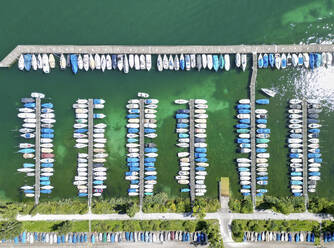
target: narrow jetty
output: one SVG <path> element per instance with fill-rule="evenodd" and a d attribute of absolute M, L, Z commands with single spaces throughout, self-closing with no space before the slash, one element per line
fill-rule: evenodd
<path fill-rule="evenodd" d="M 17 45 L 0 63 L 0 67 L 10 67 L 18 59 L 21 54 L 36 54 L 40 53 L 55 54 L 93 54 L 97 53 L 102 54 L 199 54 L 206 53 L 210 54 L 219 53 L 225 53 L 229 54 L 244 53 L 250 54 L 255 53 L 291 53 L 314 52 L 334 52 L 334 44 L 295 44 L 267 45 L 263 44 L 264 45 L 196 45 L 156 46 L 149 45 L 143 46 L 110 45 Z"/>
<path fill-rule="evenodd" d="M 251 113 L 251 194 L 252 198 L 253 208 L 255 208 L 256 204 L 256 118 L 255 111 L 256 105 L 255 107 L 256 95 L 256 88 L 257 66 L 257 54 L 253 52 L 252 59 L 252 72 L 250 86 L 250 91 Z"/>
<path fill-rule="evenodd" d="M 190 199 L 192 204 L 194 203 L 195 199 L 195 170 L 194 151 L 194 141 L 195 137 L 194 132 L 194 99 L 190 99 L 189 102 L 189 146 L 190 170 L 189 184 L 190 188 Z"/>
<path fill-rule="evenodd" d="M 303 140 L 303 193 L 305 200 L 305 208 L 307 209 L 309 199 L 308 198 L 308 179 L 307 160 L 308 162 L 307 153 L 308 152 L 307 145 L 307 103 L 305 99 L 304 99 L 302 103 L 302 108 L 303 114 L 302 118 L 303 122 L 303 128 L 302 132 L 303 136 L 302 142 Z"/>
<path fill-rule="evenodd" d="M 88 204 L 89 208 L 91 207 L 93 191 L 93 148 L 94 150 L 93 143 L 93 139 L 94 141 L 93 134 L 94 125 L 93 120 L 93 108 L 94 104 L 93 103 L 93 99 L 88 99 Z"/>
<path fill-rule="evenodd" d="M 35 112 L 36 110 L 36 123 L 35 142 L 35 205 L 37 205 L 39 204 L 40 192 L 40 142 L 41 132 L 40 128 L 41 118 L 41 99 L 40 97 L 36 97 L 35 101 L 36 105 Z"/>
<path fill-rule="evenodd" d="M 139 120 L 140 118 L 139 127 L 139 133 L 140 151 L 139 164 L 140 168 L 139 175 L 139 196 L 140 204 L 139 202 L 140 210 L 142 210 L 144 193 L 144 150 L 145 146 L 144 141 L 144 120 L 145 114 L 144 107 L 145 101 L 144 99 L 140 99 L 139 101 L 140 111 Z"/>

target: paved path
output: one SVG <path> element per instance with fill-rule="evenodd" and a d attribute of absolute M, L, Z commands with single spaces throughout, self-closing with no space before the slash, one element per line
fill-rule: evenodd
<path fill-rule="evenodd" d="M 60 53 L 68 54 L 72 53 L 77 54 L 81 54 L 85 53 L 92 54 L 96 53 L 103 54 L 180 54 L 223 53 L 235 54 L 236 53 L 283 53 L 291 52 L 289 53 L 308 52 L 334 52 L 334 44 L 304 44 L 300 45 L 296 44 L 286 44 L 276 45 L 272 45 L 210 45 L 203 46 L 195 45 L 169 46 L 152 46 L 148 45 L 144 46 L 101 45 L 24 45 L 19 45 L 8 54 L 0 63 L 0 67 L 10 67 L 18 59 L 21 54 L 28 53 L 45 53 L 62 54 Z"/>
<path fill-rule="evenodd" d="M 93 99 L 88 99 L 88 147 L 88 207 L 91 208 L 93 192 L 93 139 L 94 141 L 93 132 L 94 127 L 93 118 Z"/>
<path fill-rule="evenodd" d="M 36 101 L 36 106 L 35 110 L 36 114 L 36 121 L 35 140 L 35 188 L 35 205 L 39 205 L 40 191 L 40 160 L 41 156 L 40 149 L 41 125 L 41 98 L 37 96 Z"/>
<path fill-rule="evenodd" d="M 145 155 L 144 151 L 145 147 L 145 136 L 144 127 L 145 113 L 144 108 L 145 102 L 144 98 L 139 100 L 140 112 L 140 118 L 139 137 L 140 151 L 139 164 L 140 168 L 139 175 L 139 195 L 140 203 L 139 201 L 140 211 L 142 211 L 143 202 L 144 196 L 144 169 L 145 171 L 144 163 Z"/>
<path fill-rule="evenodd" d="M 195 166 L 194 149 L 195 133 L 194 112 L 194 108 L 195 102 L 194 104 L 194 99 L 190 99 L 189 102 L 189 139 L 189 145 L 190 173 L 189 181 L 190 191 L 190 199 L 192 204 L 194 203 L 195 199 Z"/>

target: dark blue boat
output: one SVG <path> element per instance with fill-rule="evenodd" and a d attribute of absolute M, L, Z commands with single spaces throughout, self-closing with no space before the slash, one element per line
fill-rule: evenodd
<path fill-rule="evenodd" d="M 267 122 L 267 120 L 265 119 L 258 119 L 257 118 L 256 123 L 261 124 L 266 124 Z"/>
<path fill-rule="evenodd" d="M 117 68 L 117 56 L 113 54 L 111 57 L 112 57 L 112 69 L 116 70 Z"/>
<path fill-rule="evenodd" d="M 270 129 L 266 128 L 267 129 L 257 129 L 256 132 L 260 134 L 270 134 Z"/>
<path fill-rule="evenodd" d="M 88 131 L 88 129 L 75 129 L 74 132 L 77 133 L 84 133 Z"/>
<path fill-rule="evenodd" d="M 24 66 L 25 70 L 30 71 L 31 67 L 31 63 L 32 55 L 30 54 L 25 54 L 24 57 Z"/>
<path fill-rule="evenodd" d="M 263 56 L 263 68 L 267 68 L 268 66 L 268 56 L 269 55 L 265 54 Z"/>
<path fill-rule="evenodd" d="M 269 63 L 272 68 L 275 66 L 275 61 L 274 54 L 269 54 Z"/>
<path fill-rule="evenodd" d="M 185 61 L 183 56 L 181 56 L 180 59 L 180 69 L 183 70 L 185 69 Z"/>
<path fill-rule="evenodd" d="M 315 57 L 313 53 L 310 53 L 309 56 L 309 65 L 311 69 L 313 69 L 315 64 Z"/>
<path fill-rule="evenodd" d="M 78 59 L 77 55 L 73 54 L 71 54 L 70 57 L 71 64 L 73 73 L 76 74 L 77 74 L 78 70 Z"/>
<path fill-rule="evenodd" d="M 128 133 L 138 133 L 139 131 L 139 129 L 137 128 L 129 128 L 128 131 Z"/>

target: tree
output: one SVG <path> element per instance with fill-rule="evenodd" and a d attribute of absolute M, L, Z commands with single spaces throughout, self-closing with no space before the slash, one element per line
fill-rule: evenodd
<path fill-rule="evenodd" d="M 15 220 L 12 220 L 8 221 L 1 223 L 0 228 L 0 239 L 12 239 L 17 236 L 22 232 L 22 223 Z"/>
<path fill-rule="evenodd" d="M 72 229 L 72 222 L 68 221 L 64 221 L 58 224 L 56 224 L 53 226 L 53 230 L 57 232 L 59 234 L 65 234 L 69 233 Z"/>
<path fill-rule="evenodd" d="M 130 203 L 132 204 L 128 204 L 126 208 L 126 214 L 130 217 L 134 217 L 137 211 L 137 205 L 134 203 Z"/>

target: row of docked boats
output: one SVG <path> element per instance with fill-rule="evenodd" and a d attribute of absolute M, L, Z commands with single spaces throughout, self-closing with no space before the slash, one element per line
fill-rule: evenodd
<path fill-rule="evenodd" d="M 105 145 L 107 141 L 105 137 L 105 129 L 107 125 L 101 122 L 94 124 L 94 120 L 100 120 L 106 117 L 103 113 L 93 113 L 93 109 L 103 109 L 104 107 L 105 100 L 101 99 L 78 99 L 75 104 L 72 105 L 75 112 L 75 117 L 74 132 L 73 136 L 76 141 L 75 147 L 81 150 L 78 154 L 77 161 L 77 175 L 75 176 L 73 184 L 78 188 L 78 197 L 87 197 L 89 192 L 88 177 L 91 177 L 92 183 L 92 195 L 96 197 L 101 196 L 103 191 L 107 186 L 103 184 L 107 177 L 107 169 L 104 165 L 108 156 L 106 152 Z M 94 127 L 88 127 L 90 122 Z M 91 152 L 94 157 L 88 157 Z M 87 168 L 91 163 L 93 168 Z M 93 133 L 89 133 L 89 129 L 92 129 Z M 91 141 L 92 143 L 92 147 L 88 146 Z M 82 149 L 88 149 L 85 153 Z M 92 118 L 92 122 L 88 118 Z M 93 151 L 89 151 L 89 149 L 93 149 Z M 88 170 L 91 169 L 91 172 Z"/>
<path fill-rule="evenodd" d="M 256 170 L 257 196 L 262 196 L 269 191 L 265 187 L 268 183 L 268 170 L 270 154 L 268 151 L 268 148 L 270 140 L 270 136 L 271 130 L 267 127 L 268 113 L 267 109 L 259 108 L 255 109 L 256 119 Z M 270 103 L 269 99 L 257 99 L 256 102 L 257 105 L 266 105 Z"/>
<path fill-rule="evenodd" d="M 312 232 L 286 232 L 282 231 L 282 232 L 265 231 L 263 232 L 245 232 L 244 234 L 243 241 L 246 242 L 311 242 L 315 242 L 315 234 Z"/>
<path fill-rule="evenodd" d="M 166 55 L 168 54 L 161 55 L 159 54 L 157 58 L 157 67 L 158 71 L 168 70 L 177 71 L 181 70 L 184 71 L 189 71 L 192 69 L 197 69 L 198 71 L 207 69 L 209 70 L 220 71 L 224 70 L 229 71 L 231 67 L 230 56 L 229 54 L 188 54 L 182 55 L 184 54 Z M 247 64 L 247 54 L 241 54 L 237 53 L 235 57 L 235 66 L 245 71 Z"/>
<path fill-rule="evenodd" d="M 129 171 L 125 172 L 125 179 L 130 181 L 128 192 L 128 196 L 138 196 L 141 194 L 149 196 L 154 194 L 154 186 L 157 182 L 157 173 L 155 165 L 158 155 L 158 148 L 151 140 L 157 137 L 156 129 L 157 125 L 156 115 L 159 101 L 156 99 L 148 99 L 149 95 L 145 93 L 138 92 L 138 99 L 130 99 L 125 107 L 128 109 L 127 120 L 127 136 L 126 134 L 127 142 L 126 146 L 128 150 L 126 161 Z M 140 185 L 143 185 L 143 192 L 140 192 Z M 143 167 L 145 171 L 141 171 Z"/>
<path fill-rule="evenodd" d="M 290 133 L 288 139 L 288 146 L 290 151 L 289 155 L 290 163 L 289 162 L 290 170 L 290 183 L 291 191 L 294 196 L 301 196 L 306 192 L 303 192 L 304 171 L 303 168 L 303 121 L 304 115 L 303 117 L 302 101 L 298 99 L 289 99 L 289 107 L 288 112 L 289 122 L 288 126 L 290 130 Z"/>
<path fill-rule="evenodd" d="M 19 70 L 23 71 L 24 70 L 28 71 L 32 70 L 36 71 L 37 70 L 43 70 L 44 73 L 50 73 L 50 70 L 56 67 L 56 63 L 55 56 L 52 54 L 36 54 L 38 55 L 32 54 L 21 54 L 18 60 L 18 66 Z"/>
<path fill-rule="evenodd" d="M 192 242 L 198 244 L 205 244 L 208 242 L 208 238 L 206 234 L 202 232 L 193 232 L 195 233 L 180 231 L 147 231 L 143 232 L 104 232 L 94 233 L 90 234 L 86 232 L 78 232 L 63 234 L 52 233 L 42 232 L 23 232 L 12 240 L 2 240 L 1 243 L 12 243 L 16 244 L 20 243 L 25 244 L 36 244 L 40 243 L 49 244 L 66 244 L 89 243 L 95 244 L 96 243 L 109 243 L 132 242 L 160 243 L 165 242 L 175 241 L 186 242 Z"/>
<path fill-rule="evenodd" d="M 206 189 L 205 180 L 207 173 L 206 169 L 209 165 L 207 157 L 207 144 L 206 140 L 207 136 L 206 131 L 208 114 L 207 116 L 206 109 L 208 108 L 207 101 L 203 99 L 199 99 L 189 100 L 193 102 L 191 103 L 187 100 L 181 99 L 174 101 L 177 104 L 194 104 L 193 113 L 190 113 L 190 105 L 188 109 L 179 109 L 176 113 L 177 124 L 176 125 L 176 132 L 178 135 L 178 141 L 177 146 L 181 148 L 186 148 L 186 151 L 178 152 L 178 154 L 180 169 L 177 176 L 175 177 L 179 184 L 184 185 L 189 185 L 189 188 L 182 188 L 180 192 L 190 192 L 192 187 L 194 187 L 195 196 L 204 196 L 207 190 Z M 191 182 L 190 178 L 190 173 L 193 173 L 192 170 L 195 172 L 195 182 Z M 194 126 L 193 133 L 190 132 L 190 126 Z M 194 143 L 194 147 L 190 147 L 190 143 Z M 193 115 L 193 118 L 189 117 Z M 194 166 L 193 170 L 191 166 Z"/>
<path fill-rule="evenodd" d="M 322 111 L 321 105 L 320 105 L 319 101 L 310 98 L 307 102 L 307 108 L 308 138 L 307 142 L 308 146 L 307 156 L 308 162 L 308 192 L 312 193 L 316 192 L 317 183 L 321 177 L 321 173 L 320 171 L 322 163 L 322 155 L 320 149 L 319 139 L 321 124 L 320 125 L 319 115 Z"/>
<path fill-rule="evenodd" d="M 41 106 L 36 106 L 37 102 L 35 98 L 44 99 L 45 95 L 41 93 L 33 92 L 30 98 L 22 98 L 23 107 L 19 108 L 18 117 L 24 120 L 23 126 L 19 130 L 21 136 L 27 141 L 19 144 L 19 153 L 23 154 L 23 159 L 35 159 L 35 162 L 27 162 L 23 164 L 23 168 L 18 169 L 19 172 L 24 172 L 29 177 L 35 177 L 35 173 L 40 173 L 39 183 L 40 187 L 39 192 L 43 194 L 48 194 L 52 193 L 53 186 L 51 186 L 50 178 L 53 174 L 54 170 L 53 168 L 54 162 L 53 144 L 54 132 L 53 126 L 56 121 L 52 103 L 41 103 Z M 20 188 L 26 197 L 35 197 L 35 186 L 25 185 Z M 39 161 L 40 168 L 35 169 L 35 165 L 37 158 Z M 40 144 L 31 142 L 32 138 L 33 139 Z M 35 157 L 35 153 L 39 155 L 39 157 Z"/>
<path fill-rule="evenodd" d="M 73 73 L 76 74 L 80 70 L 88 71 L 89 70 L 100 70 L 103 72 L 106 70 L 117 70 L 122 71 L 127 74 L 131 69 L 136 70 L 145 70 L 150 71 L 152 67 L 152 57 L 150 53 L 145 55 L 141 54 L 111 54 L 85 54 L 83 55 L 79 54 L 75 54 L 67 55 L 67 60 L 63 54 L 60 57 L 60 68 L 64 69 L 67 67 L 71 66 Z"/>
<path fill-rule="evenodd" d="M 236 140 L 239 146 L 238 151 L 243 154 L 248 154 L 251 152 L 250 135 L 250 123 L 251 107 L 249 99 L 240 99 L 236 107 L 237 111 L 237 116 L 238 122 L 235 127 L 236 127 L 236 132 L 238 136 Z M 236 159 L 239 174 L 239 178 L 241 187 L 240 191 L 243 196 L 247 196 L 251 194 L 251 161 L 249 158 L 241 157 Z"/>
<path fill-rule="evenodd" d="M 258 67 L 261 68 L 270 68 L 268 67 L 279 69 L 284 69 L 289 66 L 311 68 L 311 69 L 316 68 L 323 66 L 331 66 L 333 62 L 333 54 L 328 52 L 328 53 L 325 52 L 321 53 L 303 53 L 295 54 L 297 53 L 289 54 L 291 53 L 285 54 L 286 53 L 281 54 L 277 53 L 272 55 L 272 53 L 268 54 L 267 53 L 258 55 Z"/>

